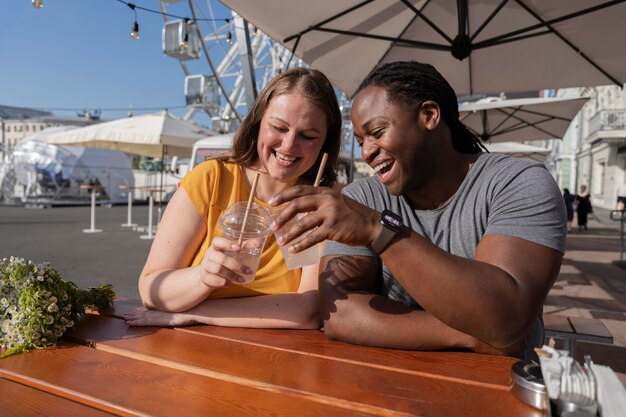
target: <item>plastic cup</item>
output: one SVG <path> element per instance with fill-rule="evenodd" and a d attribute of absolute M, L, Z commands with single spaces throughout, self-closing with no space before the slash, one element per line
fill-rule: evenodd
<path fill-rule="evenodd" d="M 252 282 L 255 278 L 256 273 L 267 237 L 272 233 L 270 227 L 272 220 L 267 211 L 254 202 L 250 209 L 243 233 L 241 248 L 238 252 L 234 251 L 223 251 L 228 255 L 238 260 L 252 271 L 250 274 L 240 274 L 244 279 L 244 283 Z M 222 232 L 223 236 L 236 243 L 240 237 L 246 210 L 247 202 L 243 201 L 231 205 L 222 215 L 220 219 L 219 226 Z"/>
<path fill-rule="evenodd" d="M 306 233 L 284 245 L 279 245 L 279 247 L 286 263 L 288 270 L 291 270 L 319 263 L 321 256 L 322 247 L 319 243 L 305 250 L 295 253 L 291 253 L 288 251 L 288 247 L 298 242 L 306 237 L 309 233 Z M 307 214 L 299 214 L 274 233 L 277 240 L 281 236 L 297 223 L 299 218 Z M 270 208 L 270 213 L 273 219 L 286 207 L 286 205 L 279 206 Z"/>

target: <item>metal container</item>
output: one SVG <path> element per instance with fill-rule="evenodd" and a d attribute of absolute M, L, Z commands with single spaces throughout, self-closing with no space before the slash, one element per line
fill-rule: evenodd
<path fill-rule="evenodd" d="M 527 404 L 538 409 L 545 410 L 549 408 L 549 401 L 545 385 L 543 379 L 540 365 L 527 361 L 520 361 L 513 364 L 511 370 L 512 388 L 512 392 L 518 399 Z"/>
<path fill-rule="evenodd" d="M 585 416 L 591 417 L 596 416 L 598 409 L 597 402 L 593 399 L 580 394 L 570 393 L 565 393 L 560 395 L 557 401 L 557 412 L 559 416 L 578 416 L 582 417 Z"/>

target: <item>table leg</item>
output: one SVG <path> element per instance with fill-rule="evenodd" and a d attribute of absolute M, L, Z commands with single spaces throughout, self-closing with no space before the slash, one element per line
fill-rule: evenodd
<path fill-rule="evenodd" d="M 128 202 L 127 207 L 128 205 L 127 218 L 127 223 L 120 225 L 123 227 L 133 227 L 137 226 L 136 224 L 132 223 L 132 204 L 133 198 L 132 189 L 128 189 Z"/>
<path fill-rule="evenodd" d="M 153 198 L 152 193 L 149 197 L 149 205 L 148 226 L 148 234 L 146 235 L 141 235 L 140 238 L 143 239 L 153 239 L 153 226 L 152 228 L 153 220 Z"/>
<path fill-rule="evenodd" d="M 90 229 L 83 229 L 84 234 L 85 233 L 95 233 L 102 232 L 102 229 L 95 229 L 95 211 L 96 193 L 95 189 L 92 189 L 91 194 L 91 222 Z"/>

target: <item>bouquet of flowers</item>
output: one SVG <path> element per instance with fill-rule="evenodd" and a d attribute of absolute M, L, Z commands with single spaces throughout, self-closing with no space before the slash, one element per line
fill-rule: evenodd
<path fill-rule="evenodd" d="M 85 313 L 85 308 L 90 307 L 104 308 L 111 304 L 115 295 L 111 285 L 107 284 L 82 290 L 73 283 L 62 278 L 61 274 L 45 263 L 35 264 L 20 258 L 0 259 L 0 347 L 6 349 L 3 357 L 37 348 L 55 345 L 57 341 L 67 329 L 73 326 L 79 317 Z"/>

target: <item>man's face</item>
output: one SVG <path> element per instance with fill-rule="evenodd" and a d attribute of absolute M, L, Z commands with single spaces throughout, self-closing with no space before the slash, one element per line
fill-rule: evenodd
<path fill-rule="evenodd" d="M 374 169 L 380 180 L 389 190 L 394 195 L 406 194 L 415 190 L 427 180 L 433 171 L 434 163 L 433 151 L 428 141 L 425 137 L 425 130 L 419 123 L 419 111 L 415 113 L 409 110 L 402 104 L 389 101 L 385 89 L 378 86 L 369 86 L 362 90 L 355 98 L 352 106 L 351 117 L 357 141 L 362 148 L 362 158 Z"/>

